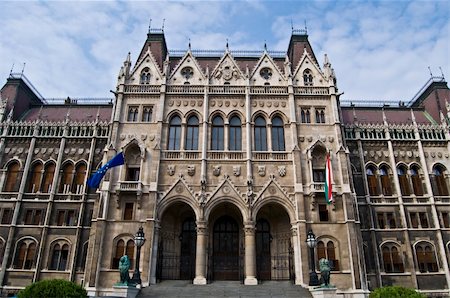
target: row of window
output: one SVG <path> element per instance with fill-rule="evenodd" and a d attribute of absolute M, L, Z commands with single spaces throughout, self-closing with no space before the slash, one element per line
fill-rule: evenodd
<path fill-rule="evenodd" d="M 199 121 L 197 116 L 193 115 L 188 118 L 186 127 L 182 129 L 182 122 L 180 116 L 174 114 L 169 121 L 168 150 L 179 150 L 183 147 L 186 150 L 198 150 L 199 142 Z M 228 139 L 227 150 L 238 151 L 242 150 L 242 124 L 241 119 L 237 116 L 232 116 L 229 121 L 228 130 Z M 225 150 L 225 128 L 224 119 L 218 115 L 212 118 L 210 148 L 212 150 Z M 272 117 L 270 130 L 271 134 L 271 149 L 274 151 L 285 151 L 285 144 L 284 125 L 283 120 L 278 116 Z M 264 117 L 258 115 L 254 122 L 254 151 L 268 151 L 267 124 Z M 184 139 L 184 146 L 180 143 Z M 182 133 L 185 135 L 182 139 Z"/>
<path fill-rule="evenodd" d="M 77 210 L 73 209 L 58 209 L 55 214 L 55 218 L 52 220 L 52 224 L 58 226 L 76 226 L 78 219 L 78 214 Z M 44 223 L 45 215 L 45 209 L 28 208 L 23 210 L 23 214 L 20 222 L 24 225 L 41 225 Z M 1 224 L 11 224 L 13 212 L 13 209 L 9 208 L 2 208 L 0 211 L 0 220 Z M 88 216 L 84 218 L 83 226 L 90 226 L 92 218 L 92 209 L 89 209 Z M 133 206 L 131 206 L 131 211 L 131 215 L 125 215 L 126 219 L 132 219 L 132 214 Z"/>
<path fill-rule="evenodd" d="M 326 123 L 325 118 L 325 109 L 321 108 L 315 108 L 315 123 Z M 311 123 L 311 115 L 310 108 L 302 108 L 301 111 L 301 123 Z"/>
<path fill-rule="evenodd" d="M 434 248 L 434 246 L 427 242 L 421 242 L 414 246 L 417 268 L 421 273 L 432 272 L 437 272 L 439 268 Z M 400 252 L 400 249 L 397 244 L 391 243 L 387 243 L 382 246 L 382 257 L 384 269 L 384 272 L 389 273 L 404 273 L 404 264 L 403 257 Z"/>
<path fill-rule="evenodd" d="M 385 164 L 377 168 L 371 165 L 366 168 L 366 174 L 369 192 L 369 194 L 373 196 L 384 195 L 389 196 L 393 195 L 391 180 L 389 176 L 389 169 Z M 423 196 L 424 192 L 421 178 L 419 172 L 419 167 L 415 165 L 411 166 L 409 170 L 403 165 L 397 168 L 397 173 L 399 181 L 401 193 L 404 196 L 409 196 L 413 194 L 417 196 Z M 433 175 L 430 175 L 430 178 L 433 190 L 433 194 L 437 196 L 448 196 L 449 194 L 445 174 L 446 169 L 441 165 L 435 165 L 433 168 Z"/>
<path fill-rule="evenodd" d="M 146 67 L 141 71 L 140 78 L 140 84 L 149 84 L 151 77 L 150 68 Z M 305 69 L 303 72 L 303 80 L 305 86 L 313 86 L 313 77 L 311 69 Z M 180 73 L 187 81 L 194 75 L 194 71 L 192 67 L 187 66 L 182 69 Z M 268 80 L 272 77 L 273 73 L 272 69 L 268 67 L 265 67 L 260 70 L 260 75 L 263 79 Z M 229 70 L 230 66 L 225 66 L 225 70 Z"/>
<path fill-rule="evenodd" d="M 377 227 L 380 229 L 390 229 L 401 228 L 400 220 L 399 215 L 392 212 L 376 212 L 377 222 Z M 427 212 L 409 212 L 409 227 L 417 229 L 418 228 L 431 228 L 434 226 L 430 222 L 432 223 Z M 450 228 L 450 212 L 440 212 L 440 222 L 442 228 Z"/>
<path fill-rule="evenodd" d="M 55 173 L 56 164 L 52 160 L 44 164 L 40 161 L 37 161 L 32 164 L 27 178 L 26 191 L 28 193 L 35 193 L 39 192 L 46 193 L 50 193 Z M 80 162 L 75 165 L 71 162 L 65 162 L 62 167 L 58 192 L 58 193 L 68 194 L 66 193 L 83 194 L 87 167 L 85 162 Z M 13 192 L 18 191 L 20 184 L 20 165 L 18 161 L 11 161 L 8 165 L 6 173 L 6 177 L 3 189 L 4 192 Z"/>
<path fill-rule="evenodd" d="M 137 122 L 141 121 L 142 122 L 152 122 L 153 106 L 142 106 L 134 105 L 128 107 L 127 120 L 129 122 Z"/>
<path fill-rule="evenodd" d="M 36 267 L 37 249 L 37 243 L 31 239 L 24 239 L 17 244 L 14 255 L 13 268 L 18 269 L 32 269 Z M 51 247 L 47 265 L 47 269 L 51 270 L 64 271 L 68 270 L 68 264 L 70 248 L 68 243 L 65 241 L 55 241 Z M 88 242 L 85 242 L 82 249 L 79 269 L 84 269 L 87 254 Z M 4 247 L 4 242 L 0 240 L 0 265 L 3 261 Z"/>

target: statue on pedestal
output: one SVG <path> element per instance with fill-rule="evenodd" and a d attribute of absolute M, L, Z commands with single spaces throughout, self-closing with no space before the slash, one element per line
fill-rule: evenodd
<path fill-rule="evenodd" d="M 120 280 L 120 284 L 127 285 L 128 285 L 130 281 L 129 272 L 130 266 L 131 264 L 128 256 L 126 255 L 125 255 L 120 258 L 119 262 Z"/>
<path fill-rule="evenodd" d="M 324 258 L 321 258 L 319 261 L 319 266 L 321 274 L 321 279 L 322 283 L 321 287 L 334 287 L 330 285 L 330 273 L 331 269 L 330 264 L 328 260 Z"/>

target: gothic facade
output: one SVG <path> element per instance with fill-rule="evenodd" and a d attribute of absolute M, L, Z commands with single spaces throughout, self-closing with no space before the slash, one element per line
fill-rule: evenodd
<path fill-rule="evenodd" d="M 222 51 L 168 51 L 163 31 L 151 29 L 134 65 L 129 54 L 119 72 L 114 100 L 98 102 L 69 98 L 59 103 L 44 99 L 22 75 L 11 74 L 1 91 L 0 164 L 0 282 L 3 294 L 12 293 L 34 281 L 51 278 L 63 278 L 83 284 L 91 295 L 109 295 L 118 280 L 118 260 L 124 253 L 130 257 L 133 271 L 136 267 L 135 232 L 142 226 L 145 233 L 139 264 L 143 287 L 168 279 L 186 279 L 200 286 L 218 280 L 236 280 L 250 286 L 269 280 L 288 280 L 307 288 L 310 274 L 310 250 L 306 244 L 306 235 L 312 230 L 316 236 L 315 263 L 326 257 L 332 265 L 332 281 L 341 296 L 365 297 L 369 290 L 384 285 L 396 284 L 417 288 L 431 295 L 449 295 L 450 219 L 450 198 L 448 190 L 449 144 L 446 103 L 450 93 L 444 78 L 433 78 L 411 102 L 397 106 L 374 107 L 341 103 L 334 72 L 326 55 L 321 67 L 304 31 L 293 31 L 287 52 L 257 51 L 231 51 L 228 46 Z M 98 189 L 87 188 L 86 179 L 120 151 L 124 153 L 125 165 L 109 169 Z M 327 205 L 324 194 L 326 154 L 331 158 L 333 203 Z"/>

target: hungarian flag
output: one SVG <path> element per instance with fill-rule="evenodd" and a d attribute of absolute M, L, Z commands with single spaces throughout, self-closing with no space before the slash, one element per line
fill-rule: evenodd
<path fill-rule="evenodd" d="M 329 153 L 327 153 L 326 161 L 325 178 L 325 188 L 324 186 L 325 197 L 327 204 L 329 204 L 333 203 L 334 200 L 332 194 L 332 179 L 331 162 Z"/>

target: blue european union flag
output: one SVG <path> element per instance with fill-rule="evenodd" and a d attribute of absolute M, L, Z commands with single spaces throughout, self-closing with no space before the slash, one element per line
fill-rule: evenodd
<path fill-rule="evenodd" d="M 110 160 L 95 173 L 87 180 L 87 185 L 92 188 L 98 188 L 102 179 L 106 173 L 109 168 L 115 167 L 121 165 L 125 163 L 123 152 L 120 152 Z"/>

